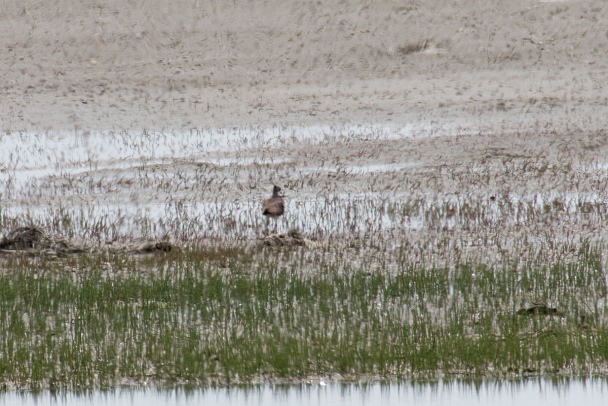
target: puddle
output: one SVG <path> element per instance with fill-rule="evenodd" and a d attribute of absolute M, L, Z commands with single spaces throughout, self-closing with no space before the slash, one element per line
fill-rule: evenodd
<path fill-rule="evenodd" d="M 268 148 L 287 145 L 291 142 L 307 142 L 318 143 L 323 141 L 344 140 L 394 139 L 408 137 L 447 136 L 471 133 L 464 130 L 457 125 L 442 125 L 435 123 L 417 122 L 402 127 L 392 124 L 381 124 L 365 126 L 317 126 L 299 127 L 291 126 L 262 129 L 258 128 L 197 129 L 187 132 L 107 132 L 85 133 L 63 132 L 31 133 L 25 132 L 0 135 L 0 160 L 3 170 L 9 169 L 64 168 L 72 166 L 89 166 L 92 161 L 104 167 L 121 167 L 125 160 L 150 159 L 174 159 L 196 157 L 203 157 L 207 154 L 252 148 Z"/>
<path fill-rule="evenodd" d="M 554 381 L 541 379 L 521 381 L 487 382 L 476 384 L 458 382 L 425 384 L 383 384 L 347 385 L 337 384 L 267 385 L 256 387 L 183 390 L 164 390 L 152 388 L 124 389 L 80 395 L 70 393 L 53 395 L 47 392 L 36 394 L 29 393 L 21 394 L 11 392 L 0 394 L 0 402 L 6 406 L 53 405 L 58 404 L 147 406 L 152 404 L 156 406 L 167 405 L 177 406 L 182 405 L 262 405 L 266 406 L 281 405 L 337 405 L 354 406 L 358 405 L 377 406 L 414 404 L 418 406 L 431 405 L 516 405 L 553 406 L 578 404 L 587 406 L 604 405 L 608 391 L 608 385 L 605 380 L 591 379 L 584 381 Z"/>
<path fill-rule="evenodd" d="M 461 193 L 442 188 L 462 187 L 459 173 L 468 170 L 456 166 L 454 173 L 438 167 L 426 168 L 424 160 L 404 159 L 387 153 L 391 145 L 363 141 L 463 133 L 461 129 L 434 125 L 424 130 L 424 122 L 402 127 L 383 124 L 372 126 L 275 127 L 265 130 L 251 128 L 194 130 L 182 133 L 49 133 L 41 134 L 15 133 L 0 136 L 0 196 L 3 215 L 22 224 L 34 223 L 55 232 L 109 240 L 116 234 L 144 238 L 158 238 L 166 235 L 178 239 L 215 237 L 258 238 L 266 227 L 265 220 L 260 214 L 260 205 L 275 181 L 285 188 L 287 216 L 280 218 L 277 231 L 284 232 L 294 227 L 311 238 L 343 237 L 348 238 L 383 233 L 396 241 L 395 236 L 423 236 L 459 232 L 477 235 L 480 229 L 507 230 L 539 224 L 545 227 L 560 223 L 563 230 L 589 230 L 589 224 L 599 224 L 605 214 L 605 195 L 588 188 L 575 191 L 501 189 L 499 184 L 474 192 Z M 472 168 L 470 176 L 475 179 L 481 175 L 475 170 L 487 167 Z M 601 238 L 601 230 L 590 237 Z M 385 148 L 373 151 L 379 144 Z M 603 170 L 598 163 L 595 172 Z"/>
<path fill-rule="evenodd" d="M 396 171 L 417 165 L 413 163 L 393 163 L 391 164 L 376 164 L 353 166 L 346 166 L 344 169 L 353 173 L 359 174 L 370 173 L 389 172 Z"/>
<path fill-rule="evenodd" d="M 119 171 L 160 164 L 172 164 L 183 159 L 193 163 L 207 163 L 220 166 L 262 164 L 276 164 L 290 161 L 281 157 L 259 156 L 259 151 L 271 152 L 273 148 L 284 147 L 294 142 L 318 143 L 324 141 L 346 139 L 382 139 L 412 136 L 416 126 L 398 127 L 387 125 L 368 126 L 357 126 L 336 128 L 328 126 L 296 127 L 262 129 L 212 129 L 182 133 L 160 133 L 154 132 L 130 133 L 99 132 L 94 134 L 84 133 L 13 133 L 0 136 L 0 185 L 10 182 L 12 187 L 22 188 L 33 179 L 68 176 L 97 171 Z M 250 151 L 255 155 L 237 158 L 223 156 L 236 151 Z"/>
<path fill-rule="evenodd" d="M 291 165 L 286 171 L 306 173 L 306 163 L 294 164 L 290 158 L 275 152 L 278 147 L 285 148 L 292 142 L 323 143 L 333 140 L 357 140 L 412 136 L 417 125 L 397 127 L 391 125 L 330 127 L 326 126 L 272 128 L 267 130 L 243 129 L 221 129 L 175 133 L 123 133 L 103 132 L 92 134 L 70 133 L 51 133 L 39 134 L 17 133 L 0 136 L 0 193 L 3 199 L 3 214 L 9 217 L 28 219 L 39 225 L 56 224 L 66 218 L 77 234 L 87 235 L 87 230 L 99 229 L 100 224 L 112 225 L 112 232 L 125 232 L 136 237 L 159 237 L 180 223 L 190 222 L 197 236 L 226 233 L 232 218 L 237 227 L 227 231 L 242 237 L 258 237 L 265 220 L 259 215 L 260 203 L 267 193 L 259 188 L 248 190 L 250 182 L 266 181 L 266 177 L 273 178 L 278 166 Z M 319 197 L 313 188 L 307 196 L 287 192 L 287 208 L 291 215 L 289 221 L 281 218 L 282 232 L 296 226 L 306 233 L 327 234 L 327 230 L 337 233 L 366 232 L 371 228 L 390 229 L 394 220 L 385 214 L 377 214 L 378 196 L 374 193 L 362 193 L 360 200 L 355 194 L 333 193 Z M 372 163 L 366 164 L 350 164 L 342 168 L 355 175 L 366 175 L 398 171 L 410 167 L 410 163 Z M 268 165 L 268 168 L 245 169 L 246 182 L 236 167 Z M 348 208 L 340 202 L 341 198 L 354 199 Z M 335 169 L 332 165 L 315 169 L 329 172 Z M 348 221 L 349 212 L 356 213 L 357 219 Z M 235 190 L 245 182 L 245 190 Z M 198 182 L 206 182 L 207 186 L 200 187 Z M 420 226 L 419 221 L 414 219 L 415 226 Z"/>

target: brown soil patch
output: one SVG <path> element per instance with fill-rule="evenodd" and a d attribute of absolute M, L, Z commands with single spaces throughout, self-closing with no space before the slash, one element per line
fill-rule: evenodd
<path fill-rule="evenodd" d="M 31 226 L 19 227 L 11 231 L 0 241 L 0 252 L 13 252 L 18 251 L 41 252 L 51 252 L 59 254 L 76 253 L 84 252 L 83 249 L 75 246 L 68 241 L 48 234 L 39 227 Z"/>
<path fill-rule="evenodd" d="M 34 226 L 28 226 L 24 227 L 19 227 L 9 232 L 0 242 L 0 254 L 8 254 L 20 252 L 26 252 L 34 254 L 51 254 L 58 255 L 88 253 L 100 251 L 109 252 L 123 252 L 131 254 L 146 254 L 156 252 L 170 252 L 180 248 L 167 241 L 152 242 L 148 242 L 136 245 L 132 243 L 114 247 L 102 249 L 96 248 L 87 248 L 79 246 L 67 240 L 45 232 L 42 228 Z"/>

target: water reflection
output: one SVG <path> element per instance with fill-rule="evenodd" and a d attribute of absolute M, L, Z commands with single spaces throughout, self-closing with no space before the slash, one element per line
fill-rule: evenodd
<path fill-rule="evenodd" d="M 11 392 L 0 395 L 0 403 L 6 405 L 59 405 L 63 404 L 144 406 L 181 405 L 287 405 L 293 406 L 306 405 L 364 405 L 381 406 L 403 404 L 430 405 L 535 405 L 604 405 L 608 397 L 608 381 L 600 379 L 574 380 L 554 380 L 541 379 L 520 381 L 490 381 L 475 383 L 454 381 L 420 384 L 412 383 L 390 384 L 338 384 L 270 385 L 246 387 L 166 390 L 150 388 L 124 389 L 86 394 L 67 393 L 54 396 L 47 392 L 36 394 Z"/>

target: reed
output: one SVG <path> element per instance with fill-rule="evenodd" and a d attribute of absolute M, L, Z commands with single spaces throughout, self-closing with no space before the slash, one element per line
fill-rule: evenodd
<path fill-rule="evenodd" d="M 532 375 L 560 376 L 605 374 L 608 356 L 604 350 L 608 339 L 605 306 L 606 281 L 602 272 L 596 269 L 600 256 L 593 246 L 584 248 L 572 262 L 552 263 L 520 269 L 506 261 L 502 267 L 495 268 L 469 263 L 459 264 L 453 269 L 414 264 L 384 253 L 381 261 L 364 252 L 346 260 L 330 255 L 296 250 L 285 252 L 278 261 L 274 251 L 200 249 L 138 258 L 122 254 L 90 255 L 50 262 L 25 256 L 11 258 L 11 271 L 0 275 L 0 329 L 5 332 L 0 348 L 3 358 L 0 376 L 3 388 L 36 389 L 52 387 L 76 390 L 153 382 L 163 385 L 189 384 L 198 385 L 299 381 L 321 376 L 345 380 L 436 379 L 440 377 L 516 377 Z M 521 315 L 518 310 L 532 305 L 532 298 L 542 298 L 558 313 Z M 381 265 L 390 259 L 392 267 Z"/>

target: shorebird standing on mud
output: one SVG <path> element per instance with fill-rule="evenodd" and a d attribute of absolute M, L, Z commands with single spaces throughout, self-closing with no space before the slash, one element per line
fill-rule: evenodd
<path fill-rule="evenodd" d="M 283 197 L 279 194 L 282 190 L 279 186 L 273 185 L 273 192 L 271 197 L 263 201 L 262 211 L 263 215 L 267 217 L 266 228 L 267 233 L 268 231 L 268 219 L 271 218 L 275 219 L 275 234 L 277 227 L 276 219 L 280 216 L 284 214 L 284 202 Z"/>

